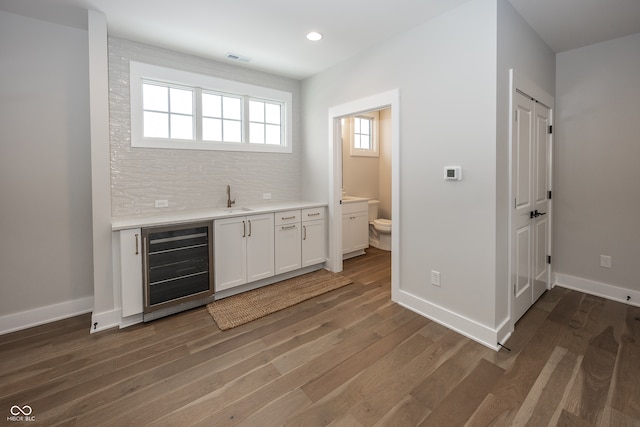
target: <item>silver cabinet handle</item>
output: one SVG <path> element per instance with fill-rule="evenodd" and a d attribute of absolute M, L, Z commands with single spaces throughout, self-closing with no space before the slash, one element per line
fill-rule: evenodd
<path fill-rule="evenodd" d="M 282 226 L 281 229 L 284 230 L 292 229 L 297 228 L 297 225 L 292 225 L 290 226 Z"/>
<path fill-rule="evenodd" d="M 281 217 L 281 220 L 285 220 L 294 219 L 296 218 L 295 214 L 294 216 L 286 217 Z"/>
<path fill-rule="evenodd" d="M 135 255 L 138 255 L 139 253 L 139 244 L 138 237 L 139 239 L 139 234 L 136 233 L 135 236 Z"/>
<path fill-rule="evenodd" d="M 248 219 L 249 231 L 248 236 L 251 237 L 252 231 L 251 221 L 249 220 Z"/>
<path fill-rule="evenodd" d="M 307 215 L 310 217 L 315 216 L 319 216 L 320 214 L 320 212 L 317 212 L 312 214 L 310 213 Z"/>
<path fill-rule="evenodd" d="M 306 240 L 306 226 L 307 225 L 303 226 L 303 240 Z"/>
<path fill-rule="evenodd" d="M 244 221 L 242 221 L 243 225 L 243 236 L 242 236 L 243 238 L 246 237 L 246 222 Z"/>

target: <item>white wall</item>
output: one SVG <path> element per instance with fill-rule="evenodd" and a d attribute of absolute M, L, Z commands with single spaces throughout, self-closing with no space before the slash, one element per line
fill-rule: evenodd
<path fill-rule="evenodd" d="M 405 304 L 442 321 L 449 317 L 467 325 L 490 331 L 495 327 L 495 283 L 496 145 L 496 0 L 472 0 L 462 6 L 303 82 L 303 103 L 305 148 L 303 159 L 305 174 L 304 195 L 328 195 L 328 167 L 316 159 L 328 159 L 328 108 L 396 88 L 400 88 L 400 217 L 394 218 L 400 222 L 400 286 Z M 444 182 L 443 166 L 458 163 L 464 170 L 465 180 L 458 182 Z M 430 285 L 431 269 L 442 273 L 442 288 Z"/>
<path fill-rule="evenodd" d="M 2 235 L 0 250 L 1 291 L 0 306 L 0 332 L 91 310 L 93 301 L 90 145 L 88 118 L 88 52 L 87 31 L 53 24 L 0 11 L 0 127 L 2 134 L 0 149 L 0 224 Z"/>
<path fill-rule="evenodd" d="M 640 280 L 638 276 L 638 264 L 640 257 L 640 147 L 640 33 L 562 53 L 557 56 L 557 125 L 555 155 L 555 212 L 554 269 L 557 273 L 578 278 L 578 283 L 591 280 L 606 295 L 616 297 L 633 296 L 632 304 L 639 304 Z M 601 254 L 612 256 L 612 269 L 607 269 L 599 266 Z M 614 289 L 607 290 L 606 285 L 622 288 L 619 292 Z"/>
<path fill-rule="evenodd" d="M 508 273 L 508 241 L 509 237 L 508 220 L 512 204 L 509 192 L 509 159 L 509 70 L 513 69 L 519 76 L 524 77 L 552 96 L 555 92 L 555 54 L 524 20 L 507 0 L 498 0 L 498 24 L 497 115 L 496 119 L 497 135 L 496 185 L 497 191 L 496 210 L 496 314 L 498 323 L 510 317 L 509 308 L 509 300 L 512 293 Z"/>
<path fill-rule="evenodd" d="M 112 215 L 116 217 L 154 213 L 159 212 L 154 206 L 155 199 L 167 199 L 170 205 L 161 212 L 221 207 L 226 203 L 226 185 L 230 185 L 237 205 L 263 203 L 262 194 L 268 192 L 272 194 L 271 202 L 296 200 L 301 198 L 300 144 L 301 140 L 300 85 L 299 81 L 225 63 L 116 38 L 109 38 L 109 63 L 112 205 Z M 265 153 L 131 148 L 130 137 L 129 80 L 129 60 L 168 67 L 287 91 L 293 93 L 293 153 Z"/>

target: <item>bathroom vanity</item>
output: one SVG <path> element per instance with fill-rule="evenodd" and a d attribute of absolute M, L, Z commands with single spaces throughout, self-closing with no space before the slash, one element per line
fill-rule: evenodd
<path fill-rule="evenodd" d="M 368 199 L 360 197 L 344 196 L 342 200 L 342 249 L 343 259 L 345 259 L 364 254 L 364 249 L 369 247 Z"/>

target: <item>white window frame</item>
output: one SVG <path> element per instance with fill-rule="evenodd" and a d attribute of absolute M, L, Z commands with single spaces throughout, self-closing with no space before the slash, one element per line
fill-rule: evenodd
<path fill-rule="evenodd" d="M 131 145 L 135 148 L 185 149 L 235 151 L 288 153 L 292 153 L 292 94 L 288 92 L 201 74 L 131 61 L 130 66 Z M 149 80 L 178 86 L 196 88 L 196 95 L 194 115 L 196 128 L 193 140 L 181 140 L 166 138 L 145 138 L 143 134 L 143 110 L 142 83 Z M 244 101 L 242 116 L 242 142 L 234 143 L 202 140 L 201 93 L 203 91 L 242 97 Z M 249 143 L 249 130 L 248 103 L 250 99 L 282 104 L 282 145 Z"/>
<path fill-rule="evenodd" d="M 350 155 L 355 157 L 359 156 L 364 157 L 379 157 L 379 143 L 378 138 L 379 116 L 379 112 L 373 112 L 371 113 L 362 113 L 351 117 L 350 130 Z M 355 118 L 367 119 L 371 120 L 371 148 L 367 149 L 357 148 L 355 145 Z"/>

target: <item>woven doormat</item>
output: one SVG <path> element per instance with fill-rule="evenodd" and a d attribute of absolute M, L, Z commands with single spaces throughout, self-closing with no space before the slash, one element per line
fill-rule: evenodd
<path fill-rule="evenodd" d="M 317 271 L 286 280 L 267 286 L 212 302 L 207 305 L 207 309 L 221 330 L 233 328 L 294 305 L 303 301 L 349 284 L 354 282 L 344 276 L 322 269 Z"/>

